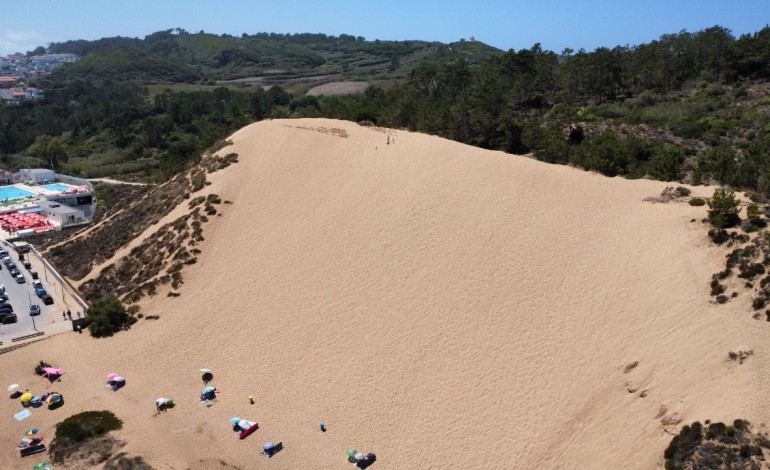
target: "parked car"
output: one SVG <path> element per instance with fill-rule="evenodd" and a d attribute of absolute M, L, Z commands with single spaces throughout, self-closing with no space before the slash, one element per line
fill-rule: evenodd
<path fill-rule="evenodd" d="M 41 311 L 40 305 L 36 304 L 32 304 L 31 306 L 30 304 L 29 312 L 30 316 L 35 316 L 40 315 Z"/>
<path fill-rule="evenodd" d="M 26 281 L 26 280 L 23 275 L 19 274 L 14 276 L 15 281 L 19 284 L 25 283 Z"/>
<path fill-rule="evenodd" d="M 37 287 L 43 288 L 42 283 L 40 279 L 36 279 L 32 281 L 32 286 L 35 288 L 39 288 Z"/>
<path fill-rule="evenodd" d="M 54 303 L 54 301 L 52 297 L 50 295 L 46 294 L 45 296 L 41 297 L 42 302 L 46 305 L 50 305 Z"/>
<path fill-rule="evenodd" d="M 2 256 L 2 262 L 7 266 L 14 263 L 12 259 L 8 256 L 4 256 L 3 258 Z"/>
<path fill-rule="evenodd" d="M 35 287 L 35 292 L 38 297 L 41 298 L 46 295 L 48 295 L 47 291 L 43 288 L 41 287 L 37 287 L 36 289 Z"/>
<path fill-rule="evenodd" d="M 12 311 L 14 310 L 12 305 L 9 303 L 0 303 L 0 309 L 6 309 Z"/>
<path fill-rule="evenodd" d="M 8 301 L 9 299 L 9 297 L 8 296 L 4 294 L 0 294 L 0 303 L 4 303 Z"/>
<path fill-rule="evenodd" d="M 17 317 L 14 313 L 10 312 L 6 313 L 0 313 L 0 323 L 5 324 L 16 323 L 17 321 Z"/>
<path fill-rule="evenodd" d="M 15 268 L 11 268 L 10 270 L 9 268 L 9 273 L 14 277 L 15 277 L 20 274 L 20 272 L 19 270 Z"/>

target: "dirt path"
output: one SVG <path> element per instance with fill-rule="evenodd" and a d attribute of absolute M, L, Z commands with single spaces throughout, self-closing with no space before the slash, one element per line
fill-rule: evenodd
<path fill-rule="evenodd" d="M 136 186 L 146 186 L 150 185 L 149 183 L 129 182 L 117 180 L 109 178 L 95 178 L 87 180 L 93 182 L 100 182 L 110 184 L 120 184 Z"/>

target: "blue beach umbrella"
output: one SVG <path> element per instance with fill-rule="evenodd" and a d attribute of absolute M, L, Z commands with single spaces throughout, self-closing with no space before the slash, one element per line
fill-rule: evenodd
<path fill-rule="evenodd" d="M 216 388 L 214 387 L 206 387 L 203 389 L 203 393 L 210 393 L 216 390 Z"/>
<path fill-rule="evenodd" d="M 28 430 L 25 433 L 26 436 L 31 436 L 38 433 L 39 432 L 37 428 L 32 428 Z"/>
<path fill-rule="evenodd" d="M 230 423 L 235 426 L 236 425 L 241 421 L 241 419 L 237 417 L 234 417 L 230 419 Z"/>

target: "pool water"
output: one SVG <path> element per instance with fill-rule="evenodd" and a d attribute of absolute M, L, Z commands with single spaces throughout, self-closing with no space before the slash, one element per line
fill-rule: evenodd
<path fill-rule="evenodd" d="M 67 190 L 71 189 L 71 186 L 66 184 L 60 183 L 55 183 L 51 184 L 41 185 L 40 187 L 47 190 L 61 192 L 67 191 Z"/>
<path fill-rule="evenodd" d="M 16 187 L 10 186 L 5 187 L 0 187 L 0 201 L 20 199 L 26 197 L 35 195 L 33 193 Z"/>

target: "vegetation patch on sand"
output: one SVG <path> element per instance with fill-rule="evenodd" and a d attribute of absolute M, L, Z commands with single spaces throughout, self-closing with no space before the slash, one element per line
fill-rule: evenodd
<path fill-rule="evenodd" d="M 237 154 L 230 153 L 222 157 L 210 151 L 202 157 L 199 164 L 158 186 L 151 189 L 138 198 L 126 202 L 124 209 L 115 211 L 112 216 L 93 226 L 81 236 L 60 244 L 50 246 L 44 254 L 62 274 L 76 281 L 87 276 L 93 267 L 111 258 L 120 248 L 124 247 L 153 224 L 157 222 L 192 194 L 206 187 L 206 174 L 215 172 L 237 162 Z M 227 144 L 227 140 L 217 143 L 217 149 Z"/>
<path fill-rule="evenodd" d="M 110 295 L 92 304 L 89 310 L 87 318 L 91 335 L 95 337 L 99 337 L 110 336 L 121 329 L 127 323 L 131 322 L 131 318 L 123 305 L 116 296 Z"/>
<path fill-rule="evenodd" d="M 122 421 L 109 411 L 86 411 L 69 417 L 57 424 L 55 436 L 50 446 L 50 454 L 53 461 L 57 463 L 62 463 L 70 456 L 77 453 L 82 454 L 89 454 L 96 453 L 105 458 L 99 461 L 107 460 L 116 442 L 113 438 L 111 441 L 105 440 L 95 441 L 108 433 L 122 428 Z"/>
<path fill-rule="evenodd" d="M 189 203 L 190 212 L 165 225 L 133 249 L 129 254 L 103 269 L 96 278 L 81 284 L 80 289 L 87 300 L 94 301 L 108 295 L 116 295 L 126 302 L 135 303 L 146 295 L 152 296 L 156 294 L 159 285 L 171 284 L 172 289 L 178 289 L 183 282 L 181 271 L 185 266 L 195 264 L 201 251 L 197 246 L 203 239 L 203 224 L 210 220 L 208 216 L 216 215 L 217 211 L 214 205 L 221 204 L 221 198 L 215 194 L 193 198 Z M 201 205 L 206 215 L 202 214 Z"/>
<path fill-rule="evenodd" d="M 759 469 L 766 468 L 764 452 L 770 449 L 770 441 L 765 434 L 752 432 L 752 427 L 748 421 L 736 419 L 731 426 L 720 422 L 712 423 L 706 422 L 705 426 L 697 421 L 688 426 L 684 426 L 678 435 L 674 437 L 664 453 L 666 470 L 703 469 Z"/>

